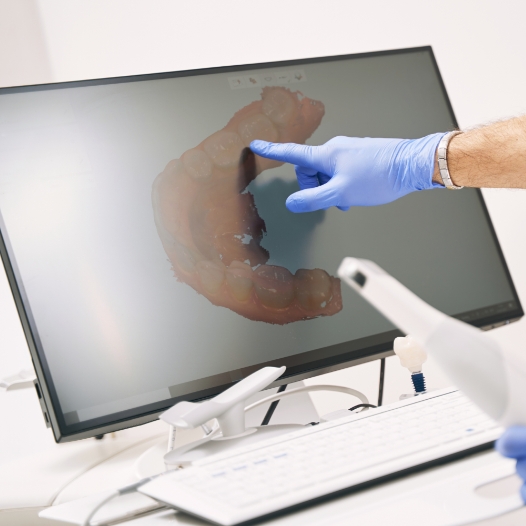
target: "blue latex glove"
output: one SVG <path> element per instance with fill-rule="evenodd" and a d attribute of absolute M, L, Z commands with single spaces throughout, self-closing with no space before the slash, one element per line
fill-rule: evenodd
<path fill-rule="evenodd" d="M 288 197 L 286 207 L 293 212 L 309 212 L 334 206 L 346 211 L 352 206 L 368 206 L 388 203 L 414 191 L 430 189 L 443 186 L 432 182 L 436 150 L 443 133 L 438 133 L 414 140 L 336 137 L 321 146 L 311 146 L 288 143 L 271 143 L 259 140 L 252 141 L 250 148 L 256 154 L 267 158 L 295 164 L 297 178 L 301 190 Z"/>
<path fill-rule="evenodd" d="M 505 432 L 499 439 L 496 444 L 496 449 L 504 456 L 517 459 L 517 463 L 516 467 L 518 476 L 526 482 L 526 427 L 522 426 L 508 428 Z M 521 497 L 526 504 L 526 483 L 521 488 Z"/>

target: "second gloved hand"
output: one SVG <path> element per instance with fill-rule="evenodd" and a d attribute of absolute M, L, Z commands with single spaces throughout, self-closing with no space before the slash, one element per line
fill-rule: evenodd
<path fill-rule="evenodd" d="M 438 133 L 414 140 L 394 139 L 337 137 L 320 146 L 311 146 L 288 143 L 282 144 L 256 140 L 251 143 L 250 148 L 256 154 L 267 158 L 294 164 L 300 190 L 288 197 L 286 207 L 293 212 L 308 212 L 335 206 L 346 211 L 352 206 L 370 206 L 388 203 L 414 191 L 430 189 L 443 186 L 432 182 L 435 163 L 435 152 L 443 133 Z"/>
<path fill-rule="evenodd" d="M 511 458 L 517 459 L 517 465 L 516 467 L 518 476 L 524 481 L 526 481 L 526 427 L 522 426 L 518 426 L 514 427 L 508 428 L 496 443 L 496 449 L 504 456 Z M 524 483 L 521 489 L 521 496 L 526 504 L 526 483 Z"/>

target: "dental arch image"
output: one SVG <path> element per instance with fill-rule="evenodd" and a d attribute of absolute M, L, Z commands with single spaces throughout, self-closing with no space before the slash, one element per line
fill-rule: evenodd
<path fill-rule="evenodd" d="M 325 109 L 323 104 L 283 87 L 264 87 L 260 98 L 237 111 L 224 128 L 212 134 L 195 147 L 184 152 L 179 159 L 171 160 L 154 181 L 152 192 L 153 209 L 156 228 L 177 280 L 190 286 L 214 305 L 227 308 L 248 319 L 279 325 L 333 315 L 343 310 L 340 281 L 323 269 L 299 269 L 293 275 L 285 266 L 267 265 L 270 254 L 261 244 L 266 228 L 264 219 L 259 216 L 253 195 L 246 188 L 262 171 L 284 164 L 254 155 L 247 147 L 252 140 L 304 143 L 320 125 Z"/>

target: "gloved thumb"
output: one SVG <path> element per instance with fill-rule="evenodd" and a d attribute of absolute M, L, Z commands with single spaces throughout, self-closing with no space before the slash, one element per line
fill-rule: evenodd
<path fill-rule="evenodd" d="M 332 206 L 338 206 L 339 202 L 338 193 L 331 182 L 314 188 L 302 190 L 290 195 L 287 200 L 286 203 L 287 208 L 292 212 L 297 213 L 310 212 L 331 207 Z"/>

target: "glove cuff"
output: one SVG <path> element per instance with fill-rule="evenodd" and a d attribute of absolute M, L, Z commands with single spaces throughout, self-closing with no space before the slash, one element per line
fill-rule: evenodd
<path fill-rule="evenodd" d="M 405 161 L 405 174 L 412 189 L 416 191 L 438 188 L 445 188 L 440 184 L 432 181 L 435 165 L 436 151 L 441 139 L 446 133 L 441 132 L 429 135 L 419 139 L 405 141 L 402 154 Z"/>

